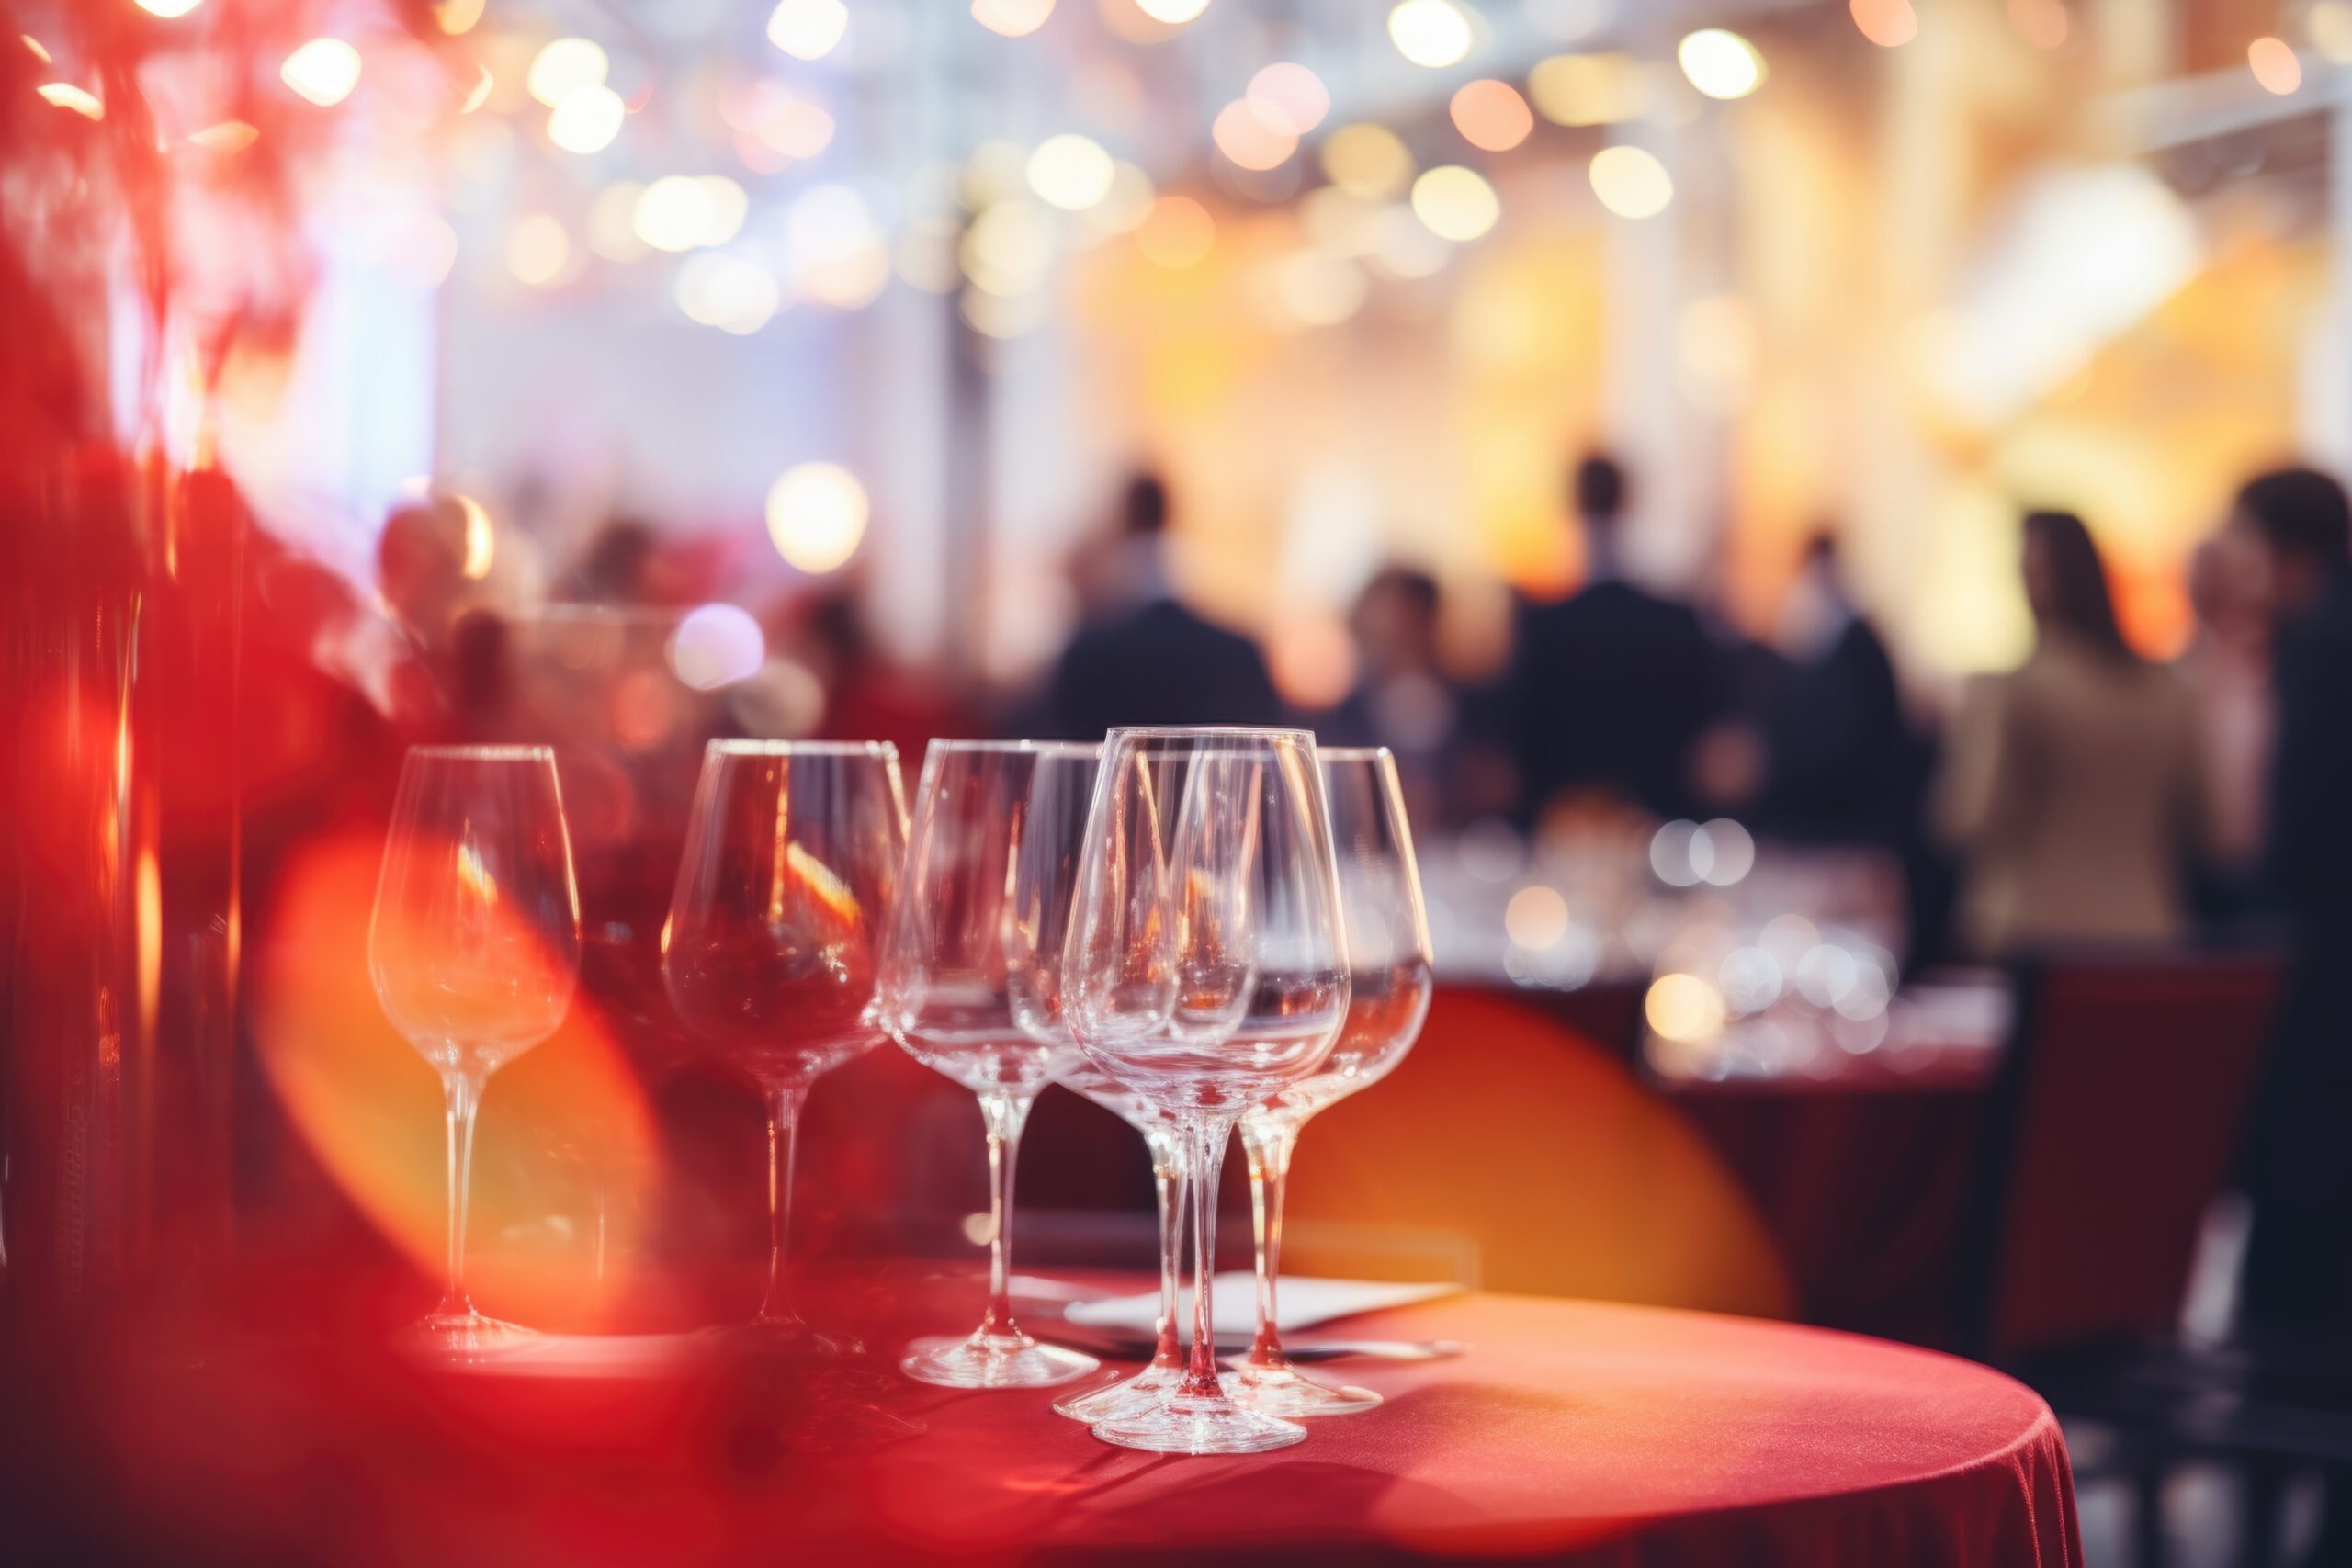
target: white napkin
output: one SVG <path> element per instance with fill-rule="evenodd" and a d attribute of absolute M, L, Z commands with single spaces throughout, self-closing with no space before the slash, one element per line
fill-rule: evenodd
<path fill-rule="evenodd" d="M 1284 1333 L 1363 1313 L 1461 1293 L 1466 1287 L 1455 1282 L 1402 1283 L 1283 1276 L 1277 1293 L 1278 1325 Z M 1127 1329 L 1148 1334 L 1154 1331 L 1160 1300 L 1156 1292 L 1071 1303 L 1066 1310 L 1067 1320 L 1081 1325 Z M 1214 1330 L 1220 1336 L 1247 1336 L 1257 1326 L 1254 1276 L 1242 1272 L 1220 1272 L 1214 1279 Z M 1179 1300 L 1184 1325 L 1189 1327 L 1189 1298 Z"/>

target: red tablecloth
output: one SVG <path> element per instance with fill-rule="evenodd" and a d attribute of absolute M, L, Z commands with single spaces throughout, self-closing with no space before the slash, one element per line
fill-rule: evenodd
<path fill-rule="evenodd" d="M 70 1377 L 70 1418 L 19 1403 L 9 1444 L 17 1540 L 40 1550 L 133 1559 L 535 1564 L 912 1560 L 1121 1562 L 1139 1556 L 1409 1561 L 1476 1555 L 1586 1564 L 2074 1565 L 2081 1562 L 2067 1458 L 2054 1418 L 2038 1396 L 1992 1371 L 1921 1350 L 1761 1321 L 1486 1294 L 1354 1319 L 1350 1335 L 1465 1338 L 1467 1355 L 1419 1364 L 1343 1361 L 1331 1369 L 1389 1395 L 1375 1412 L 1316 1423 L 1306 1443 L 1257 1458 L 1177 1459 L 1110 1449 L 1049 1411 L 1044 1393 L 903 1389 L 894 1405 L 929 1425 L 924 1436 L 860 1456 L 796 1452 L 759 1381 L 727 1372 L 602 1382 L 398 1373 L 351 1348 L 191 1355 L 179 1348 L 96 1358 Z M 944 1326 L 969 1304 L 969 1285 L 910 1271 L 865 1291 L 866 1307 Z"/>

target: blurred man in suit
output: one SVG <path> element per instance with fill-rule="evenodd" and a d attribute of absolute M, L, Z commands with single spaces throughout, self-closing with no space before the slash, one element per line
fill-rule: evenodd
<path fill-rule="evenodd" d="M 2288 916 L 2294 947 L 2293 965 L 2248 1138 L 2245 1174 L 2256 1211 L 2245 1296 L 2252 1326 L 2342 1334 L 2352 1321 L 2352 991 L 2345 984 L 2345 953 L 2352 949 L 2352 510 L 2336 480 L 2311 469 L 2288 469 L 2263 475 L 2241 490 L 2227 536 L 2248 562 L 2252 590 L 2272 621 L 2276 733 L 2268 800 L 2266 862 L 2268 890 Z"/>
<path fill-rule="evenodd" d="M 1098 740 L 1108 728 L 1124 725 L 1268 725 L 1282 722 L 1282 707 L 1259 649 L 1250 639 L 1216 626 L 1178 603 L 1170 585 L 1165 558 L 1170 498 L 1160 479 L 1148 473 L 1136 475 L 1125 491 L 1121 513 L 1122 547 L 1110 587 L 1111 605 L 1080 628 L 1057 662 L 1046 694 L 1041 725 L 1053 736 Z"/>
<path fill-rule="evenodd" d="M 1621 530 L 1629 497 L 1625 473 L 1611 458 L 1595 454 L 1575 469 L 1572 499 L 1584 533 L 1587 570 L 1582 589 L 1562 603 L 1528 607 L 1521 618 L 1510 676 L 1512 723 L 1526 813 L 1532 820 L 1563 794 L 1605 794 L 1661 817 L 1685 816 L 1692 809 L 1690 766 L 1692 746 L 1722 705 L 1717 655 L 1692 608 L 1635 586 L 1621 574 Z"/>

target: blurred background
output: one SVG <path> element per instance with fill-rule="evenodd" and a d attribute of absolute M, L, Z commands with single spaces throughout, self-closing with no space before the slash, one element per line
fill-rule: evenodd
<path fill-rule="evenodd" d="M 491 1096 L 476 1205 L 485 1306 L 581 1328 L 725 1317 L 762 1251 L 759 1107 L 667 1015 L 654 949 L 702 744 L 716 736 L 890 739 L 911 783 L 932 736 L 1094 736 L 1114 722 L 1291 722 L 1396 752 L 1418 835 L 1442 987 L 1408 1082 L 1323 1118 L 1294 1179 L 1295 1267 L 1794 1316 L 1962 1348 L 2010 1365 L 2086 1346 L 2271 1347 L 2223 1369 L 2043 1367 L 2036 1384 L 2093 1423 L 2075 1448 L 2096 1556 L 2170 1545 L 2214 1562 L 2340 1529 L 2352 1435 L 2290 1440 L 2270 1416 L 2352 1424 L 2335 1345 L 2352 1304 L 2346 996 L 2329 957 L 2352 923 L 2352 612 L 2340 470 L 2352 455 L 2352 5 L 2330 0 L 6 0 L 0 4 L 0 513 L 11 826 L 1 1272 L 27 1311 L 289 1278 L 327 1302 L 356 1268 L 433 1267 L 442 1228 L 434 1083 L 377 1011 L 361 955 L 392 782 L 408 743 L 531 740 L 557 747 L 589 939 L 583 1002 Z M 813 1098 L 804 1229 L 812 1253 L 972 1262 L 984 1170 L 964 1098 L 886 1050 L 830 1077 Z M 1041 1108 L 1023 1182 L 1036 1263 L 1149 1256 L 1149 1172 L 1117 1122 L 1060 1096 Z M 2233 1402 L 2241 1425 L 2185 1434 L 2172 1394 Z"/>

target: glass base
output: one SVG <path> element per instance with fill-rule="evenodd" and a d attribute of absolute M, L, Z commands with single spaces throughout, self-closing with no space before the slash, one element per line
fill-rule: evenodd
<path fill-rule="evenodd" d="M 1382 1394 L 1353 1385 L 1328 1385 L 1309 1378 L 1287 1364 L 1263 1365 L 1244 1361 L 1220 1377 L 1220 1385 L 1237 1405 L 1264 1416 L 1289 1418 L 1346 1415 L 1372 1409 L 1384 1403 Z"/>
<path fill-rule="evenodd" d="M 468 1310 L 457 1311 L 440 1310 L 401 1330 L 397 1341 L 401 1348 L 420 1358 L 461 1362 L 493 1359 L 540 1337 L 536 1330 Z"/>
<path fill-rule="evenodd" d="M 1157 1452 L 1196 1454 L 1233 1454 L 1269 1451 L 1304 1440 L 1307 1434 L 1304 1426 L 1245 1410 L 1224 1396 L 1179 1393 L 1172 1394 L 1149 1412 L 1105 1420 L 1091 1428 L 1098 1439 L 1118 1446 Z"/>
<path fill-rule="evenodd" d="M 1052 1387 L 1092 1373 L 1101 1364 L 1094 1358 L 1063 1348 L 1038 1343 L 1025 1334 L 976 1335 L 964 1338 L 938 1337 L 913 1341 L 899 1367 L 911 1380 L 943 1386 L 978 1389 Z"/>
<path fill-rule="evenodd" d="M 1095 1388 L 1064 1396 L 1051 1406 L 1056 1414 L 1091 1425 L 1102 1421 L 1148 1414 L 1159 1408 L 1182 1383 L 1182 1368 L 1153 1365 L 1132 1376 L 1121 1378 L 1115 1374 Z"/>
<path fill-rule="evenodd" d="M 828 1361 L 854 1361 L 865 1356 L 865 1344 L 854 1336 L 817 1328 L 797 1316 L 763 1315 L 737 1324 L 717 1325 L 706 1331 L 713 1337 L 752 1351 Z"/>

